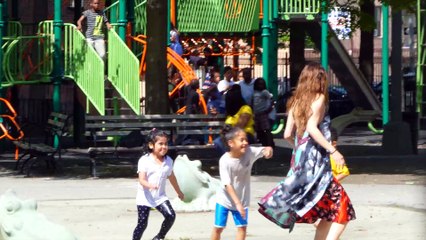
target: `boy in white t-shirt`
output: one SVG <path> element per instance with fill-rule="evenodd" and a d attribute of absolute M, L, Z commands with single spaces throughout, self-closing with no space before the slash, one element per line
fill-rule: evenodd
<path fill-rule="evenodd" d="M 242 240 L 246 238 L 247 219 L 248 209 L 250 201 L 250 183 L 251 169 L 255 161 L 261 157 L 272 158 L 273 151 L 271 147 L 253 147 L 249 146 L 246 134 L 243 129 L 236 127 L 226 126 L 222 133 L 222 137 L 229 149 L 219 160 L 219 168 L 222 187 L 218 189 L 216 196 L 217 200 L 215 212 L 215 222 L 211 237 L 212 240 L 219 240 L 223 231 L 226 226 L 228 212 L 232 213 L 235 224 L 237 227 L 237 239 Z"/>

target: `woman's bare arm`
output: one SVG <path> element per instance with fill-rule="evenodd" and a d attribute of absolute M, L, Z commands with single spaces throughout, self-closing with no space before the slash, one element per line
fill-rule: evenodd
<path fill-rule="evenodd" d="M 288 114 L 285 128 L 283 137 L 284 137 L 285 141 L 286 139 L 292 147 L 295 148 L 294 140 L 295 132 L 295 124 L 293 116 L 293 112 L 291 108 Z"/>
<path fill-rule="evenodd" d="M 308 120 L 307 124 L 306 129 L 310 136 L 312 138 L 320 145 L 328 151 L 333 157 L 336 163 L 336 168 L 340 169 L 344 166 L 345 162 L 343 157 L 331 143 L 326 139 L 318 128 L 318 126 L 323 117 L 324 117 L 326 105 L 325 104 L 325 95 L 321 95 L 312 103 L 311 108 L 313 113 Z"/>

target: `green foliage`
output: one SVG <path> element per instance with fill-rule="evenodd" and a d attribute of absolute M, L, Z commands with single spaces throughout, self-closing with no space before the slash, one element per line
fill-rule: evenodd
<path fill-rule="evenodd" d="M 348 0 L 344 1 L 340 0 L 327 0 L 324 11 L 329 12 L 335 7 L 339 7 L 343 11 L 349 12 L 351 17 L 350 21 L 344 23 L 346 27 L 351 29 L 351 33 L 355 32 L 356 29 L 360 29 L 364 31 L 373 31 L 375 28 L 375 21 L 374 17 L 367 13 L 361 11 L 360 7 L 364 2 L 369 1 L 374 3 L 374 0 Z M 379 0 L 382 4 L 386 4 L 394 11 L 401 11 L 403 10 L 411 12 L 415 12 L 417 0 Z"/>
<path fill-rule="evenodd" d="M 416 12 L 416 6 L 417 0 L 381 0 L 379 1 L 383 4 L 386 4 L 392 8 L 394 10 L 398 11 L 405 10 L 414 13 Z"/>

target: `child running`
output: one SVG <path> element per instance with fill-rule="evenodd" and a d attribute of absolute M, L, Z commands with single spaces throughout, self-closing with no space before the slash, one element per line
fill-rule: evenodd
<path fill-rule="evenodd" d="M 273 154 L 272 147 L 251 147 L 248 142 L 246 134 L 244 130 L 238 127 L 232 127 L 227 125 L 223 130 L 222 134 L 222 138 L 228 148 L 228 152 L 224 153 L 219 162 L 219 168 L 221 183 L 222 187 L 217 190 L 217 200 L 215 212 L 215 222 L 211 237 L 212 240 L 219 240 L 227 222 L 228 212 L 232 213 L 235 224 L 238 230 L 236 240 L 244 240 L 246 236 L 246 232 L 248 215 L 248 209 L 250 198 L 250 183 L 251 169 L 255 161 L 262 157 L 271 158 Z"/>
<path fill-rule="evenodd" d="M 184 200 L 184 195 L 181 191 L 173 172 L 172 159 L 166 155 L 168 150 L 168 136 L 162 131 L 154 129 L 150 133 L 147 140 L 147 153 L 140 158 L 138 162 L 138 188 L 136 200 L 138 213 L 138 222 L 133 234 L 133 240 L 140 240 L 147 226 L 149 215 L 151 208 L 156 208 L 165 218 L 158 234 L 152 240 L 163 240 L 175 221 L 175 213 L 165 193 L 166 181 L 167 177 L 181 200 Z"/>
<path fill-rule="evenodd" d="M 345 178 L 350 175 L 349 169 L 347 168 L 346 164 L 341 168 L 337 168 L 336 162 L 335 161 L 332 156 L 332 154 L 330 154 L 330 163 L 332 171 L 332 173 L 335 179 L 339 182 L 340 182 Z M 337 148 L 338 135 L 336 129 L 332 127 L 330 127 L 330 136 L 331 144 L 336 150 Z M 318 226 L 322 220 L 320 219 L 318 219 L 314 224 L 315 227 L 319 227 Z"/>
<path fill-rule="evenodd" d="M 332 170 L 333 175 L 336 179 L 339 183 L 340 182 L 345 178 L 350 175 L 349 169 L 347 168 L 346 164 L 341 168 L 337 168 L 336 163 L 331 154 L 330 155 L 330 162 Z M 330 127 L 330 133 L 331 143 L 334 148 L 337 149 L 338 134 L 337 133 L 336 129 L 332 127 Z"/>

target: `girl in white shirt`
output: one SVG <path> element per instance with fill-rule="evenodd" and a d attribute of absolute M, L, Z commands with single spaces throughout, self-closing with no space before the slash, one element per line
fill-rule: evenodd
<path fill-rule="evenodd" d="M 165 218 L 159 232 L 152 240 L 160 240 L 165 238 L 165 236 L 172 226 L 175 219 L 175 213 L 165 193 L 166 181 L 167 177 L 181 200 L 184 200 L 184 195 L 181 191 L 173 171 L 173 162 L 171 158 L 166 155 L 168 150 L 168 136 L 162 131 L 153 129 L 149 135 L 147 141 L 148 153 L 142 156 L 138 162 L 138 187 L 136 200 L 138 212 L 138 222 L 133 234 L 133 240 L 140 240 L 148 224 L 148 219 L 151 208 L 156 208 Z"/>

